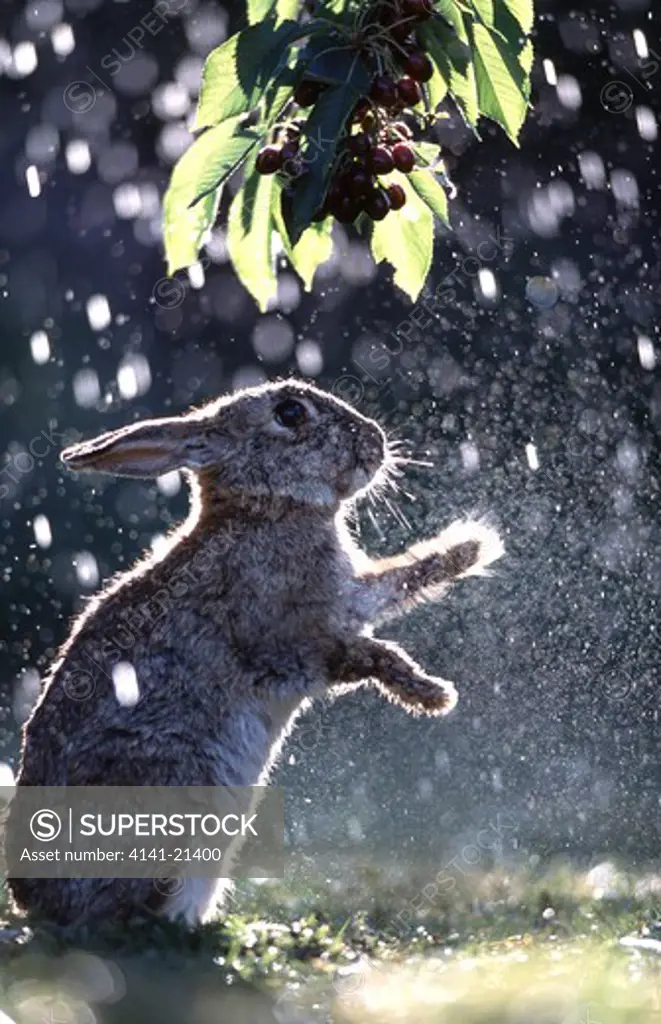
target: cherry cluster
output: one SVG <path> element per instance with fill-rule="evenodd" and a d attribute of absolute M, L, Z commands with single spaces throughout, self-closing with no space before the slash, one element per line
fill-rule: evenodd
<path fill-rule="evenodd" d="M 338 146 L 337 157 L 326 195 L 313 220 L 320 221 L 331 215 L 344 224 L 352 223 L 362 212 L 375 221 L 383 220 L 389 212 L 401 209 L 406 204 L 406 192 L 399 184 L 383 184 L 379 179 L 395 170 L 408 174 L 415 168 L 415 154 L 410 142 L 413 134 L 407 124 L 397 119 L 409 108 L 415 108 L 423 99 L 421 85 L 429 81 L 433 74 L 433 64 L 415 38 L 415 28 L 432 15 L 432 0 L 377 0 L 366 12 L 347 42 L 373 70 L 369 93 L 358 101 L 348 122 L 345 136 Z M 300 151 L 300 125 L 295 122 L 278 135 L 276 144 L 266 146 L 258 153 L 256 167 L 260 174 L 284 173 L 294 185 L 307 171 Z M 301 108 L 313 107 L 327 86 L 315 80 L 303 78 L 294 92 L 294 101 Z"/>

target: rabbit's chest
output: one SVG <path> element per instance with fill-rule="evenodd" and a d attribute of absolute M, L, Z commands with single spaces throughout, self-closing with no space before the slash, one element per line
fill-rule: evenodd
<path fill-rule="evenodd" d="M 271 546 L 263 548 L 249 565 L 243 564 L 241 576 L 236 578 L 231 605 L 237 626 L 240 618 L 254 634 L 255 623 L 266 633 L 303 635 L 345 628 L 355 619 L 357 609 L 352 565 L 348 556 L 333 543 L 322 541 L 313 546 L 293 546 L 284 550 Z"/>

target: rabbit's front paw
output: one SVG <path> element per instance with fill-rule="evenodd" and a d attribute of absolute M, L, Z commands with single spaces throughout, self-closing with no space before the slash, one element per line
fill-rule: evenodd
<path fill-rule="evenodd" d="M 377 684 L 387 698 L 402 706 L 411 714 L 418 715 L 441 716 L 450 712 L 457 702 L 457 695 L 454 685 L 449 681 L 429 676 L 417 671 L 404 678 L 395 678 L 391 676 Z"/>
<path fill-rule="evenodd" d="M 418 706 L 421 712 L 430 715 L 439 715 L 446 714 L 456 705 L 458 696 L 454 685 L 449 681 L 430 676 L 426 676 L 416 681 L 416 685 L 414 693 L 414 706 Z"/>

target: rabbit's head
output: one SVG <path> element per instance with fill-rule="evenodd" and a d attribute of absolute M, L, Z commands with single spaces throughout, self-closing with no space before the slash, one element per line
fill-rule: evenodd
<path fill-rule="evenodd" d="M 202 477 L 205 487 L 226 493 L 263 498 L 284 497 L 302 503 L 331 508 L 367 489 L 388 458 L 386 437 L 378 425 L 337 398 L 303 382 L 291 380 L 246 389 L 179 416 L 139 422 L 65 449 L 60 458 L 73 470 L 111 473 L 119 476 L 154 477 L 176 469 L 194 470 Z"/>

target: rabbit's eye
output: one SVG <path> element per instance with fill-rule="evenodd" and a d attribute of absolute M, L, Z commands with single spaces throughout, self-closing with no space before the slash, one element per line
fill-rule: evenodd
<path fill-rule="evenodd" d="M 307 410 L 303 404 L 293 399 L 289 399 L 283 401 L 276 406 L 274 414 L 277 422 L 286 428 L 293 429 L 303 424 L 307 418 Z"/>

